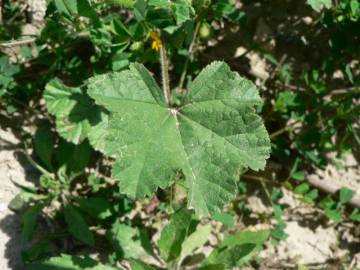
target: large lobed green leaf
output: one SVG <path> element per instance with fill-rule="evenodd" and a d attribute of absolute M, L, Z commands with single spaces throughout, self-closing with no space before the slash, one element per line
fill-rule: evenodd
<path fill-rule="evenodd" d="M 185 184 L 188 189 L 188 206 L 195 209 L 197 216 L 208 216 L 217 212 L 236 195 L 236 183 L 240 169 L 248 167 L 255 170 L 263 169 L 270 152 L 270 141 L 262 120 L 255 110 L 262 102 L 256 87 L 249 81 L 241 77 L 222 62 L 214 62 L 205 68 L 191 84 L 187 98 L 180 107 L 167 108 L 160 88 L 145 67 L 139 64 L 133 64 L 126 71 L 95 76 L 89 80 L 88 93 L 98 105 L 105 107 L 110 113 L 109 121 L 103 131 L 101 150 L 106 154 L 117 157 L 113 169 L 113 178 L 120 180 L 122 192 L 133 198 L 139 198 L 150 195 L 159 187 L 164 188 L 170 185 L 177 172 L 182 171 L 186 177 Z"/>

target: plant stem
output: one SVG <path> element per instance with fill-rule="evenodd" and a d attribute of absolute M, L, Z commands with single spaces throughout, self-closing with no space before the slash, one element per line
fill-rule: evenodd
<path fill-rule="evenodd" d="M 344 186 L 342 186 L 337 184 L 336 182 L 332 181 L 334 179 L 327 179 L 329 178 L 322 179 L 316 175 L 312 174 L 307 176 L 308 183 L 314 187 L 319 189 L 326 193 L 333 195 L 334 194 Z M 351 205 L 358 208 L 360 207 L 360 197 L 357 193 L 347 202 Z"/>
<path fill-rule="evenodd" d="M 31 43 L 34 43 L 36 40 L 36 38 L 29 38 L 31 39 L 17 40 L 9 42 L 1 43 L 0 42 L 0 47 L 10 47 L 19 46 Z"/>
<path fill-rule="evenodd" d="M 49 172 L 44 168 L 34 161 L 31 157 L 28 152 L 28 149 L 26 144 L 24 144 L 24 148 L 25 148 L 22 152 L 25 156 L 31 165 L 37 169 L 43 174 L 51 178 L 54 178 L 54 174 L 53 174 Z"/>
<path fill-rule="evenodd" d="M 299 121 L 296 121 L 292 123 L 291 124 L 280 129 L 270 134 L 270 139 L 273 139 L 278 136 L 286 132 L 291 131 L 293 130 L 295 125 L 299 123 Z"/>
<path fill-rule="evenodd" d="M 183 88 L 187 72 L 189 61 L 192 60 L 193 56 L 192 57 L 194 47 L 199 30 L 200 29 L 201 21 L 198 21 L 195 27 L 195 28 L 192 40 L 188 50 L 188 56 L 186 59 L 183 69 L 180 79 L 180 82 L 178 88 L 179 89 L 181 90 Z"/>
<path fill-rule="evenodd" d="M 164 95 L 166 102 L 169 108 L 172 106 L 172 101 L 170 89 L 170 85 L 168 67 L 168 61 L 166 53 L 166 50 L 164 42 L 162 42 L 162 46 L 160 48 L 160 59 L 161 65 L 162 79 L 162 83 Z"/>

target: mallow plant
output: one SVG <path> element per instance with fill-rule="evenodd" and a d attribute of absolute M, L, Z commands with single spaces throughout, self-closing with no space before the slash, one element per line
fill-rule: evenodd
<path fill-rule="evenodd" d="M 263 170 L 270 153 L 270 139 L 260 115 L 262 100 L 254 84 L 230 69 L 226 62 L 216 61 L 208 65 L 184 88 L 171 89 L 170 83 L 168 53 L 161 30 L 154 30 L 151 34 L 153 50 L 158 51 L 161 65 L 161 88 L 152 74 L 143 64 L 134 62 L 125 70 L 94 75 L 80 87 L 69 87 L 56 78 L 47 84 L 43 95 L 48 113 L 54 116 L 56 131 L 61 137 L 58 142 L 51 142 L 53 135 L 50 131 L 39 130 L 34 140 L 35 150 L 46 169 L 39 167 L 43 174 L 40 180 L 43 194 L 31 197 L 37 203 L 28 209 L 24 216 L 24 237 L 31 241 L 37 217 L 43 211 L 55 210 L 53 217 L 63 216 L 66 230 L 74 239 L 92 248 L 96 247 L 102 230 L 106 230 L 106 238 L 114 251 L 105 262 L 76 253 L 62 252 L 56 256 L 37 251 L 45 248 L 39 241 L 36 247 L 25 253 L 25 261 L 29 262 L 30 269 L 120 269 L 123 260 L 134 269 L 154 269 L 161 267 L 180 269 L 188 257 L 208 242 L 212 229 L 209 221 L 237 197 L 239 176 L 245 170 Z M 269 236 L 269 230 L 255 232 L 243 231 L 225 236 L 208 256 L 196 262 L 198 269 L 225 269 L 246 264 L 260 249 Z M 160 192 L 181 189 L 186 195 L 182 201 L 166 202 L 165 212 L 170 219 L 162 230 L 157 241 L 149 234 L 145 224 L 140 225 L 124 213 L 132 211 L 132 206 L 127 210 L 118 206 L 120 201 L 141 202 L 146 198 L 151 198 Z M 92 174 L 85 170 L 96 151 L 101 153 L 111 168 L 111 174 L 105 175 L 99 170 Z M 80 188 L 75 184 L 83 177 L 89 179 L 86 188 Z M 50 149 L 57 148 L 56 161 Z M 177 6 L 178 13 L 183 9 Z"/>
<path fill-rule="evenodd" d="M 195 210 L 197 217 L 208 217 L 219 211 L 236 196 L 237 183 L 240 171 L 249 168 L 255 170 L 263 169 L 270 150 L 270 140 L 261 118 L 256 111 L 261 105 L 261 99 L 254 84 L 231 71 L 228 65 L 222 62 L 214 62 L 203 69 L 187 90 L 179 95 L 170 91 L 165 81 L 162 91 L 148 70 L 142 65 L 137 63 L 131 64 L 129 70 L 98 75 L 90 78 L 86 86 L 81 88 L 68 88 L 56 80 L 49 83 L 44 94 L 49 112 L 55 115 L 57 129 L 64 138 L 74 143 L 80 143 L 87 138 L 93 147 L 114 160 L 111 178 L 118 182 L 122 193 L 134 199 L 140 199 L 154 194 L 158 188 L 164 189 L 175 183 L 184 187 L 187 192 L 187 208 Z"/>
<path fill-rule="evenodd" d="M 51 81 L 46 87 L 44 95 L 48 111 L 55 116 L 57 132 L 67 141 L 76 144 L 81 144 L 88 140 L 94 149 L 101 152 L 112 161 L 111 180 L 119 187 L 120 193 L 134 200 L 140 200 L 146 197 L 151 197 L 160 189 L 165 190 L 175 185 L 186 191 L 186 202 L 176 206 L 170 222 L 163 230 L 157 244 L 161 262 L 172 268 L 180 266 L 184 258 L 207 241 L 211 230 L 210 226 L 199 223 L 222 211 L 225 205 L 233 200 L 237 194 L 237 183 L 241 172 L 246 169 L 259 170 L 263 169 L 270 152 L 270 141 L 262 119 L 257 112 L 261 109 L 262 100 L 254 84 L 231 70 L 225 62 L 214 62 L 205 67 L 189 85 L 187 90 L 179 92 L 170 89 L 165 46 L 161 44 L 160 51 L 162 70 L 162 89 L 157 83 L 149 70 L 141 63 L 132 63 L 127 70 L 96 75 L 90 78 L 84 86 L 75 88 L 66 86 L 58 80 Z M 269 235 L 268 230 L 256 233 L 244 232 L 227 237 L 202 263 L 203 269 L 222 269 L 246 263 L 258 250 Z M 144 262 L 139 260 L 155 254 L 139 247 L 133 237 L 137 232 L 126 224 L 117 219 L 110 230 L 110 241 L 121 247 L 123 257 L 128 258 L 135 269 L 152 269 Z M 43 265 L 56 265 L 60 263 L 75 265 L 74 258 L 64 255 L 39 263 Z M 199 224 L 194 227 L 194 222 Z"/>

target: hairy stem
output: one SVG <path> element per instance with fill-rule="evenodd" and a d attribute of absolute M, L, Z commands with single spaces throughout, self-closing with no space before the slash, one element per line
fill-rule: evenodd
<path fill-rule="evenodd" d="M 30 39 L 18 40 L 9 42 L 1 43 L 0 42 L 0 47 L 10 47 L 19 46 L 31 43 L 34 43 L 36 40 L 36 38 L 28 38 Z"/>
<path fill-rule="evenodd" d="M 187 72 L 189 61 L 192 60 L 193 56 L 193 51 L 197 36 L 200 28 L 201 23 L 199 20 L 196 25 L 191 43 L 188 50 L 188 56 L 186 59 L 183 69 L 180 79 L 180 82 L 178 88 L 179 89 L 181 90 L 183 88 Z"/>
<path fill-rule="evenodd" d="M 295 129 L 295 125 L 300 123 L 300 121 L 295 121 L 286 126 L 270 134 L 270 139 L 273 139 L 278 136 L 286 132 L 291 131 Z"/>
<path fill-rule="evenodd" d="M 166 53 L 166 50 L 164 42 L 163 42 L 161 47 L 160 48 L 160 59 L 161 65 L 162 79 L 162 83 L 164 95 L 168 107 L 171 107 L 172 105 L 172 101 L 170 89 L 170 84 L 168 68 L 168 61 Z"/>

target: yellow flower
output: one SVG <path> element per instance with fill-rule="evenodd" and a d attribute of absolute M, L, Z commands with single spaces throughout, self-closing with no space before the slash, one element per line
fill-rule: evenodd
<path fill-rule="evenodd" d="M 152 42 L 151 46 L 153 50 L 159 51 L 159 49 L 163 46 L 162 43 L 160 36 L 158 32 L 154 32 L 154 31 L 150 33 L 151 39 L 152 37 Z"/>

